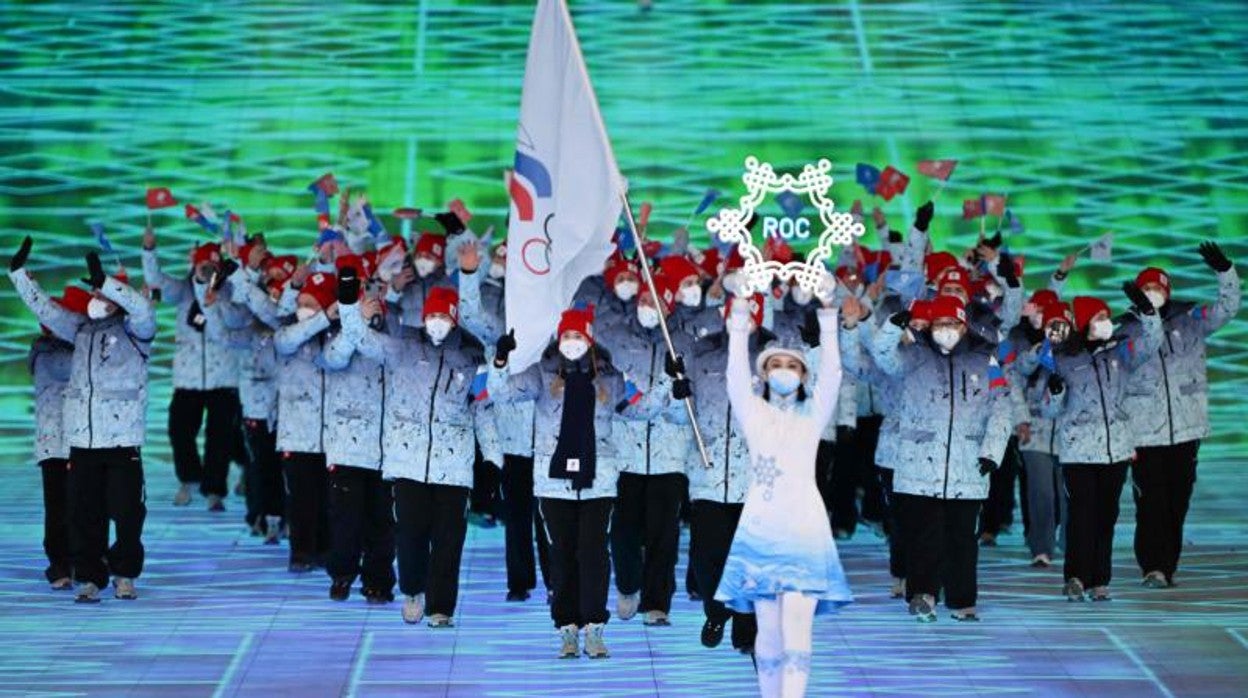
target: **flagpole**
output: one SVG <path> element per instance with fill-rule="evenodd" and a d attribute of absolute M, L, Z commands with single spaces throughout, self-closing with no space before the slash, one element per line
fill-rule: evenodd
<path fill-rule="evenodd" d="M 656 304 L 661 304 L 661 297 L 655 286 L 650 266 L 644 251 L 644 233 L 638 229 L 626 191 L 621 191 L 620 195 L 626 215 L 626 220 L 637 246 L 639 264 L 645 284 Z M 708 469 L 712 467 L 696 417 L 692 399 L 687 397 L 683 400 L 704 467 Z M 673 344 L 667 322 L 665 313 L 659 312 L 660 328 L 671 359 L 675 361 L 678 357 Z"/>

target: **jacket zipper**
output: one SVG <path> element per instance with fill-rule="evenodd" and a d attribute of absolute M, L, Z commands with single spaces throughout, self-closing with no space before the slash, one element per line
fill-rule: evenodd
<path fill-rule="evenodd" d="M 729 486 L 730 460 L 732 425 L 732 410 L 731 405 L 728 406 L 727 419 L 725 427 L 725 448 L 724 471 L 725 478 L 724 481 L 724 503 L 728 504 Z"/>
<path fill-rule="evenodd" d="M 1169 385 L 1168 369 L 1164 352 L 1160 349 L 1158 350 L 1163 374 L 1163 384 L 1165 388 L 1167 412 L 1167 420 L 1169 428 L 1170 444 L 1174 446 L 1174 428 L 1172 402 L 1172 397 Z M 1167 332 L 1167 343 L 1170 349 L 1173 354 L 1173 346 L 1169 335 Z"/>
<path fill-rule="evenodd" d="M 645 443 L 646 473 L 647 475 L 651 474 L 651 444 L 652 422 L 651 418 L 646 420 L 646 439 Z M 654 380 L 656 345 L 651 344 L 651 361 L 648 376 L 647 390 L 653 390 Z"/>
<path fill-rule="evenodd" d="M 955 384 L 952 355 L 947 356 L 948 364 L 949 386 L 949 417 L 946 447 L 946 457 L 943 487 L 943 498 L 948 499 L 948 487 L 950 464 L 955 406 Z"/>
<path fill-rule="evenodd" d="M 87 368 L 88 380 L 88 400 L 86 405 L 88 416 L 88 448 L 94 448 L 93 427 L 93 409 L 94 399 L 93 366 L 94 348 L 96 333 L 93 328 L 90 338 Z"/>
<path fill-rule="evenodd" d="M 380 422 L 377 436 L 379 449 L 378 467 L 379 471 L 384 460 L 384 435 L 386 408 L 386 384 L 385 367 L 382 365 L 378 367 L 380 378 L 381 402 L 380 418 Z"/>
<path fill-rule="evenodd" d="M 206 369 L 206 337 L 201 333 L 199 338 L 201 346 L 201 390 L 207 390 Z"/>
<path fill-rule="evenodd" d="M 433 430 L 436 400 L 443 365 L 445 356 L 444 350 L 439 350 L 439 361 L 433 384 L 430 398 L 429 415 L 427 438 L 427 449 L 425 483 L 429 483 L 431 470 L 432 446 L 434 437 Z"/>
<path fill-rule="evenodd" d="M 320 379 L 320 410 L 319 431 L 320 451 L 323 455 L 325 451 L 324 443 L 325 421 L 325 408 L 326 374 L 324 369 L 318 366 L 318 371 Z M 323 352 L 324 346 L 324 337 L 320 336 L 319 341 Z"/>
<path fill-rule="evenodd" d="M 1106 433 L 1106 443 L 1108 462 L 1110 464 L 1114 463 L 1112 452 L 1112 440 L 1110 430 L 1110 426 L 1103 385 L 1100 374 L 1098 359 L 1094 356 L 1092 358 L 1094 373 L 1096 378 Z"/>

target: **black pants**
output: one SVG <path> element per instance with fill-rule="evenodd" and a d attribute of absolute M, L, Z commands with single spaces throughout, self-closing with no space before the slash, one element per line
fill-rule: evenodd
<path fill-rule="evenodd" d="M 991 474 L 988 498 L 984 503 L 979 519 L 979 533 L 997 536 L 1005 528 L 1013 524 L 1016 499 L 1015 488 L 1021 466 L 1017 437 L 1010 437 L 1000 466 Z"/>
<path fill-rule="evenodd" d="M 855 530 L 859 519 L 857 492 L 859 476 L 857 436 L 856 430 L 842 426 L 838 426 L 836 443 L 820 442 L 820 449 L 829 448 L 831 452 L 831 465 L 828 497 L 824 504 L 829 504 L 831 524 L 834 529 L 852 534 Z"/>
<path fill-rule="evenodd" d="M 168 430 L 177 479 L 183 484 L 198 483 L 203 496 L 215 495 L 223 497 L 227 494 L 228 466 L 233 455 L 237 437 L 238 390 L 223 388 L 205 391 L 182 389 L 174 389 L 169 412 Z M 204 454 L 201 461 L 197 440 L 207 412 Z"/>
<path fill-rule="evenodd" d="M 1077 578 L 1088 588 L 1108 585 L 1112 577 L 1112 554 L 1114 529 L 1119 513 L 1119 500 L 1125 481 L 1127 466 L 1126 461 L 1112 464 L 1065 464 L 1061 466 L 1069 500 L 1069 522 L 1064 564 L 1064 575 L 1067 580 Z"/>
<path fill-rule="evenodd" d="M 687 488 L 687 478 L 681 473 L 650 475 L 621 473 L 619 477 L 610 534 L 617 589 L 622 594 L 640 593 L 639 610 L 670 612 L 672 598 L 675 591 L 675 568 L 678 556 L 680 528 L 679 516 Z"/>
<path fill-rule="evenodd" d="M 71 576 L 72 566 L 67 499 L 68 495 L 68 482 L 67 459 L 50 458 L 39 462 L 41 471 L 44 509 L 44 525 L 43 548 L 49 564 L 45 571 L 45 577 L 50 582 Z"/>
<path fill-rule="evenodd" d="M 470 496 L 470 509 L 473 513 L 485 516 L 496 517 L 500 516 L 501 497 L 500 490 L 500 464 L 490 464 L 484 459 L 478 445 L 473 466 L 473 485 Z"/>
<path fill-rule="evenodd" d="M 288 499 L 287 521 L 290 529 L 290 563 L 295 564 L 321 564 L 329 548 L 328 513 L 328 478 L 324 454 L 301 452 L 284 452 L 282 456 L 283 470 L 285 475 Z"/>
<path fill-rule="evenodd" d="M 404 595 L 413 596 L 424 593 L 426 612 L 453 616 L 457 601 L 461 558 L 466 534 L 468 504 L 470 488 L 431 484 L 398 478 L 394 484 L 394 493 L 400 589 Z"/>
<path fill-rule="evenodd" d="M 1132 466 L 1133 491 L 1136 507 L 1135 555 L 1143 574 L 1159 570 L 1171 581 L 1177 569 L 1182 549 L 1184 525 L 1195 483 L 1200 441 L 1194 440 L 1171 446 L 1137 448 L 1137 459 Z"/>
<path fill-rule="evenodd" d="M 68 470 L 71 554 L 75 579 L 81 583 L 92 583 L 101 588 L 107 585 L 109 576 L 136 578 L 141 574 L 145 553 L 141 538 L 146 514 L 144 480 L 140 450 L 134 446 L 96 449 L 71 448 Z M 115 529 L 115 540 L 112 546 L 108 546 L 110 521 Z"/>
<path fill-rule="evenodd" d="M 534 461 L 532 457 L 505 454 L 501 472 L 502 508 L 505 525 L 505 554 L 508 592 L 528 592 L 536 587 L 536 568 L 540 567 L 543 586 L 548 589 L 552 587 L 549 572 L 549 542 L 534 502 Z M 534 554 L 535 541 L 537 552 L 536 565 Z"/>
<path fill-rule="evenodd" d="M 249 455 L 245 472 L 246 484 L 247 524 L 252 525 L 257 523 L 264 524 L 264 516 L 285 516 L 285 490 L 281 465 L 276 450 L 276 431 L 271 429 L 266 420 L 249 420 L 244 420 L 244 432 Z"/>
<path fill-rule="evenodd" d="M 885 505 L 886 516 L 885 523 L 888 532 L 889 564 L 890 576 L 903 580 L 907 574 L 905 558 L 905 537 L 903 521 L 893 489 L 894 470 L 877 466 L 877 476 L 880 483 Z"/>
<path fill-rule="evenodd" d="M 383 481 L 379 470 L 337 465 L 329 472 L 330 548 L 325 570 L 335 580 L 362 578 L 364 588 L 378 592 L 391 592 L 394 586 L 395 533 L 394 502 L 390 483 Z"/>
<path fill-rule="evenodd" d="M 854 454 L 857 473 L 855 477 L 857 484 L 862 490 L 861 517 L 866 521 L 885 524 L 887 517 L 885 497 L 875 464 L 875 458 L 883 417 L 878 415 L 858 417 L 854 440 Z"/>
<path fill-rule="evenodd" d="M 732 639 L 734 648 L 752 647 L 757 633 L 755 615 L 735 612 L 713 598 L 718 587 L 744 504 L 728 504 L 704 500 L 695 500 L 692 505 L 690 567 L 694 572 L 697 586 L 701 591 L 704 614 L 707 619 L 722 625 L 731 618 L 733 622 Z"/>
<path fill-rule="evenodd" d="M 607 543 L 613 500 L 609 498 L 574 500 L 539 498 L 539 506 L 551 544 L 551 555 L 554 597 L 551 604 L 551 614 L 556 628 L 571 625 L 582 627 L 590 623 L 606 623 L 609 619 L 607 604 L 610 573 L 610 560 Z"/>
<path fill-rule="evenodd" d="M 925 594 L 936 597 L 943 588 L 945 606 L 953 611 L 976 606 L 978 547 L 976 536 L 976 522 L 982 502 L 975 500 L 956 500 L 894 493 L 894 500 L 898 503 L 903 520 L 902 527 L 907 537 L 905 556 L 907 592 L 910 596 Z"/>

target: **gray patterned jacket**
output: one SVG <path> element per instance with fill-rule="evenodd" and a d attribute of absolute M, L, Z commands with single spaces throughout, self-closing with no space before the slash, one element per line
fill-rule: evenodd
<path fill-rule="evenodd" d="M 332 321 L 322 312 L 307 319 L 282 326 L 274 334 L 274 346 L 278 359 L 278 424 L 276 445 L 278 450 L 284 452 L 326 453 L 324 439 L 326 377 L 323 350 Z"/>
<path fill-rule="evenodd" d="M 239 379 L 239 394 L 244 419 L 252 420 L 266 420 L 270 432 L 275 428 L 277 416 L 278 376 L 278 360 L 274 344 L 274 331 L 281 326 L 277 311 L 277 305 L 257 284 L 237 281 L 233 286 L 234 302 L 245 307 L 251 312 L 253 319 L 249 325 L 232 333 L 236 340 L 240 370 Z"/>
<path fill-rule="evenodd" d="M 41 335 L 33 341 L 29 355 L 29 367 L 35 388 L 35 426 L 36 432 L 35 453 L 36 463 L 49 459 L 67 459 L 69 450 L 64 440 L 63 427 L 64 392 L 68 386 L 72 371 L 73 344 L 54 336 Z"/>

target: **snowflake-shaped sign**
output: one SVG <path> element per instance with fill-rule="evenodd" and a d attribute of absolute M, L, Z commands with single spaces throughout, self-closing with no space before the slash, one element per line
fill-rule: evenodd
<path fill-rule="evenodd" d="M 763 496 L 764 500 L 771 500 L 776 479 L 784 473 L 776 466 L 776 458 L 767 456 L 759 456 L 756 460 L 752 468 L 754 479 L 756 483 L 763 487 Z"/>
<path fill-rule="evenodd" d="M 769 163 L 760 163 L 756 157 L 750 155 L 745 161 L 746 170 L 742 178 L 749 192 L 739 198 L 739 208 L 725 208 L 705 223 L 709 232 L 723 242 L 735 245 L 745 262 L 743 269 L 747 286 L 740 291 L 745 294 L 769 289 L 773 278 L 793 282 L 819 297 L 827 298 L 834 286 L 833 278 L 827 271 L 825 262 L 836 258 L 833 248 L 848 245 L 864 234 L 864 226 L 848 212 L 837 212 L 833 201 L 826 196 L 833 182 L 830 172 L 833 165 L 826 158 L 805 166 L 796 178 L 790 172 L 779 176 Z M 762 252 L 755 244 L 747 224 L 768 193 L 779 194 L 785 192 L 807 196 L 818 212 L 823 229 L 818 238 L 817 246 L 807 256 L 804 262 L 792 261 L 784 263 L 774 260 L 765 260 Z"/>

